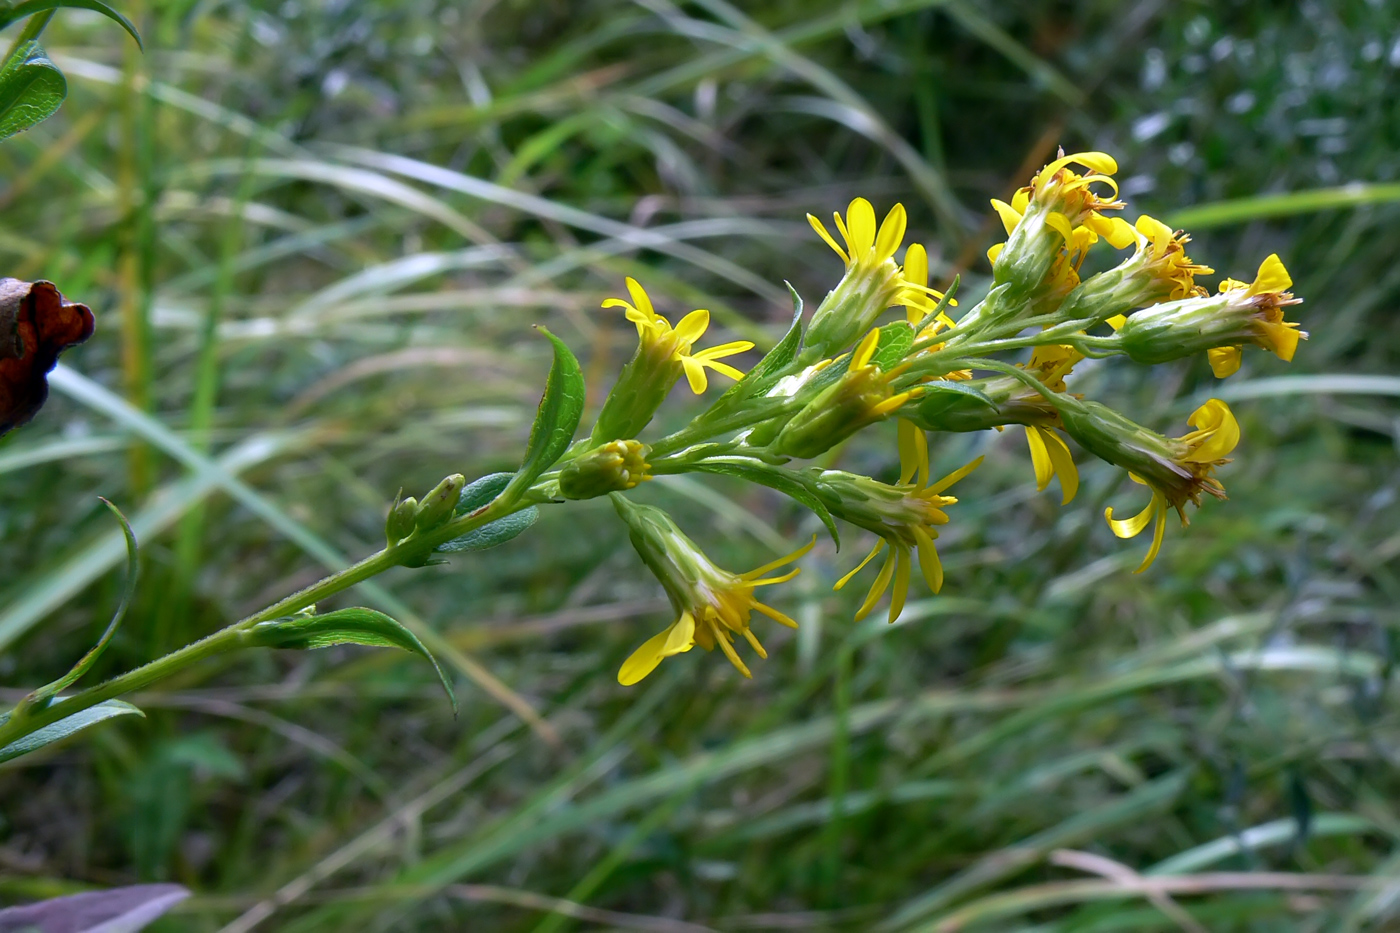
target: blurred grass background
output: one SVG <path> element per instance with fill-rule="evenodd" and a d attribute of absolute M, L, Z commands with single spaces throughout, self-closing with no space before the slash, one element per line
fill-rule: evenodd
<path fill-rule="evenodd" d="M 849 621 L 861 593 L 829 591 L 866 545 L 852 529 L 841 554 L 822 541 L 802 577 L 773 597 L 803 622 L 799 633 L 764 633 L 771 655 L 746 683 L 716 657 L 685 656 L 632 690 L 616 686 L 617 665 L 670 617 L 605 503 L 546 509 L 532 532 L 499 549 L 388 577 L 346 596 L 442 633 L 464 705 L 455 723 L 423 664 L 390 651 L 252 652 L 212 662 L 135 700 L 148 714 L 0 769 L 0 898 L 11 902 L 133 880 L 179 880 L 198 891 L 160 930 L 567 930 L 1384 930 L 1400 926 L 1400 735 L 1391 684 L 1400 597 L 1397 207 L 1400 140 L 1400 8 L 1380 2 L 1066 2 L 550 0 L 230 3 L 124 2 L 148 39 L 145 56 L 96 15 L 62 12 L 45 41 L 72 87 L 60 116 L 0 147 L 3 272 L 51 280 L 98 312 L 99 335 L 68 355 L 46 411 L 0 444 L 0 678 L 8 701 L 66 669 L 103 627 L 120 590 L 121 544 L 96 495 L 123 506 L 144 544 L 141 598 L 102 664 L 109 674 L 203 635 L 379 546 L 385 504 L 458 470 L 470 476 L 514 466 L 549 360 L 531 322 L 563 334 L 583 359 L 594 407 L 636 337 L 598 303 L 636 274 L 670 316 L 703 305 L 732 334 L 771 341 L 788 315 L 784 278 L 813 303 L 837 280 L 839 263 L 802 222 L 859 196 L 905 203 L 940 281 L 961 271 L 967 296 L 985 287 L 985 249 L 999 233 L 986 199 L 1006 196 L 1059 146 L 1114 152 L 1130 209 L 1188 225 L 1196 258 L 1243 280 L 1274 250 L 1294 273 L 1307 342 L 1292 367 L 1251 352 L 1240 375 L 1217 384 L 1202 360 L 1148 371 L 1119 361 L 1083 366 L 1074 388 L 1172 434 L 1208 393 L 1231 399 L 1245 432 L 1221 503 L 1209 502 L 1145 575 L 1132 576 L 1145 544 L 1112 539 L 1101 511 L 1139 501 L 1119 472 L 1088 461 L 1076 503 L 1036 493 L 1020 433 L 934 439 L 940 467 L 986 452 L 940 542 L 949 581 L 940 597 L 913 601 L 898 625 Z M 817 531 L 815 520 L 769 492 L 727 483 L 665 481 L 644 489 L 725 566 L 752 567 Z M 896 472 L 892 429 L 847 447 L 841 462 L 888 478 Z M 1135 893 L 1125 870 L 1156 877 L 1175 900 Z M 695 406 L 678 392 L 661 420 L 679 424 Z"/>

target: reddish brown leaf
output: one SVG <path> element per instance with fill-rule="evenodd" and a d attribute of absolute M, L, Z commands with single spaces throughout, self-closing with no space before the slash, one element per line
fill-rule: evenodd
<path fill-rule="evenodd" d="M 94 316 L 86 305 L 68 301 L 52 282 L 42 281 L 32 283 L 7 277 L 0 279 L 0 435 L 28 421 L 44 403 L 48 392 L 47 375 L 56 364 L 58 355 L 68 347 L 85 341 L 94 331 Z"/>

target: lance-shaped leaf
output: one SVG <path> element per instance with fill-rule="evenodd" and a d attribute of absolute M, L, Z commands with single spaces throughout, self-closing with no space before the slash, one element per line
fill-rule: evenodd
<path fill-rule="evenodd" d="M 786 283 L 793 301 L 794 313 L 788 332 L 742 379 L 733 385 L 715 402 L 707 416 L 712 418 L 730 413 L 741 403 L 755 396 L 765 392 L 783 376 L 796 359 L 801 347 L 803 335 L 802 317 L 803 301 L 790 283 Z"/>
<path fill-rule="evenodd" d="M 22 44 L 0 69 L 0 139 L 6 138 L 34 126 L 51 116 L 61 105 L 67 94 L 66 79 L 35 41 L 31 40 Z"/>
<path fill-rule="evenodd" d="M 330 647 L 345 644 L 399 648 L 421 656 L 431 662 L 456 714 L 457 702 L 451 686 L 435 658 L 412 632 L 388 615 L 368 608 L 354 607 L 318 615 L 292 616 L 259 623 L 244 633 L 243 641 L 252 646 L 305 650 Z"/>
<path fill-rule="evenodd" d="M 80 678 L 95 664 L 110 642 L 126 613 L 134 594 L 139 567 L 137 541 L 127 519 L 115 505 L 104 498 L 100 499 L 117 519 L 121 526 L 125 537 L 128 558 L 123 592 L 112 618 L 98 642 L 62 677 L 32 692 L 21 703 L 21 707 L 28 707 L 40 703 L 70 686 Z"/>
<path fill-rule="evenodd" d="M 480 527 L 438 546 L 435 551 L 443 553 L 449 553 L 490 548 L 510 540 L 531 526 L 538 519 L 538 510 L 534 505 Z M 488 505 L 509 486 L 515 474 L 511 473 L 494 473 L 477 479 L 464 488 L 455 511 L 459 516 L 470 514 Z"/>
<path fill-rule="evenodd" d="M 525 458 L 520 469 L 503 492 L 507 497 L 514 496 L 530 485 L 541 474 L 551 467 L 568 448 L 581 418 L 585 395 L 584 380 L 577 360 L 567 346 L 544 327 L 537 325 L 537 329 L 552 342 L 554 353 L 553 362 L 531 431 Z"/>
<path fill-rule="evenodd" d="M 922 384 L 925 393 L 916 406 L 917 418 L 927 430 L 943 430 L 939 419 L 953 412 L 964 412 L 982 410 L 997 412 L 997 404 L 978 388 L 959 381 L 941 380 Z"/>
<path fill-rule="evenodd" d="M 84 9 L 97 12 L 119 24 L 137 43 L 139 48 L 144 49 L 141 37 L 133 24 L 119 12 L 101 0 L 25 0 L 12 6 L 5 5 L 6 9 L 0 10 L 0 30 L 19 20 L 37 13 L 64 8 Z"/>
<path fill-rule="evenodd" d="M 733 476 L 774 489 L 787 495 L 814 512 L 822 521 L 839 549 L 840 543 L 838 531 L 830 512 L 804 480 L 803 476 L 792 471 L 766 464 L 756 459 L 732 457 L 708 459 L 695 464 L 692 468 L 697 471 Z"/>
<path fill-rule="evenodd" d="M 109 700 L 80 711 L 43 727 L 28 735 L 14 741 L 0 749 L 0 762 L 7 761 L 35 751 L 99 723 L 117 717 L 130 715 L 145 716 L 140 710 L 128 703 L 117 700 Z M 0 727 L 11 719 L 11 712 L 0 714 Z"/>
<path fill-rule="evenodd" d="M 190 896 L 189 890 L 177 884 L 144 884 L 80 893 L 0 910 L 0 933 L 16 931 L 35 931 L 39 933 L 134 933 L 145 928 L 175 905 Z"/>

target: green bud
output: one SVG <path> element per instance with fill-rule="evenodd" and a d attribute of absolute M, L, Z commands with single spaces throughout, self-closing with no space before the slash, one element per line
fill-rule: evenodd
<path fill-rule="evenodd" d="M 623 368 L 616 383 L 605 401 L 591 436 L 594 444 L 615 440 L 634 437 L 646 427 L 683 372 L 683 365 L 675 355 L 675 347 L 672 341 L 642 338 L 633 357 Z"/>
<path fill-rule="evenodd" d="M 418 509 L 418 503 L 415 497 L 409 497 L 404 499 L 397 500 L 390 510 L 386 522 L 385 531 L 386 539 L 391 546 L 399 542 L 413 533 Z"/>
<path fill-rule="evenodd" d="M 612 441 L 586 453 L 568 463 L 559 474 L 559 493 L 567 499 L 588 499 L 611 492 L 632 489 L 641 482 L 652 478 L 645 460 L 650 450 L 646 445 L 633 439 Z"/>
<path fill-rule="evenodd" d="M 947 432 L 974 432 L 1011 424 L 1049 426 L 1057 421 L 1057 412 L 1039 393 L 1029 389 L 1019 380 L 1008 376 L 953 382 L 936 382 L 925 384 L 925 396 L 915 405 L 910 405 L 901 411 L 901 416 L 924 430 Z"/>
<path fill-rule="evenodd" d="M 1189 463 L 1185 462 L 1189 452 L 1187 445 L 1180 441 L 1157 433 L 1135 422 L 1113 409 L 1098 402 L 1059 397 L 1056 402 L 1064 430 L 1086 450 L 1103 460 L 1127 470 L 1164 494 L 1173 506 L 1198 496 L 1199 479 Z"/>
<path fill-rule="evenodd" d="M 451 517 L 465 485 L 465 477 L 461 474 L 454 474 L 445 478 L 425 496 L 417 511 L 415 526 L 418 530 L 429 531 L 442 525 Z"/>
<path fill-rule="evenodd" d="M 805 337 L 808 356 L 832 355 L 849 346 L 870 329 L 878 317 L 888 308 L 895 304 L 902 285 L 899 267 L 890 259 L 874 266 L 859 264 L 849 268 L 835 289 L 829 292 L 814 314 Z"/>

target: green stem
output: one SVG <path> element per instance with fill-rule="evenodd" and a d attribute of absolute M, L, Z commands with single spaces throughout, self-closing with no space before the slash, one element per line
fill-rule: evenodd
<path fill-rule="evenodd" d="M 38 710 L 9 720 L 0 726 L 0 749 L 52 723 L 103 702 L 153 684 L 196 662 L 243 646 L 243 632 L 259 623 L 287 616 L 394 567 L 430 553 L 439 545 L 528 506 L 527 495 L 512 503 L 494 502 L 476 512 L 458 518 L 431 532 L 418 535 L 396 546 L 382 550 L 194 643 L 123 674 Z"/>
<path fill-rule="evenodd" d="M 8 62 L 22 45 L 29 41 L 38 39 L 54 16 L 57 10 L 48 10 L 29 17 L 22 31 L 15 38 L 5 56 L 4 61 Z"/>

